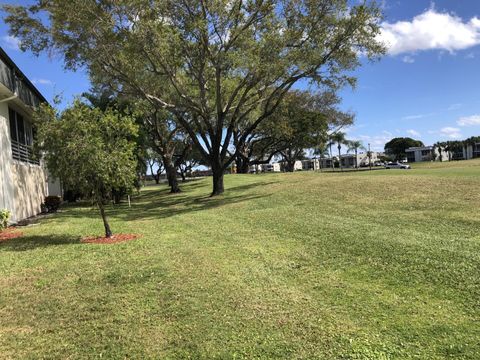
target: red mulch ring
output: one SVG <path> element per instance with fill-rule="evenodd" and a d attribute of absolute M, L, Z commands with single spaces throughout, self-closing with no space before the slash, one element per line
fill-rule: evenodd
<path fill-rule="evenodd" d="M 24 234 L 20 231 L 17 231 L 15 227 L 10 227 L 0 232 L 0 242 L 21 237 Z"/>
<path fill-rule="evenodd" d="M 134 240 L 140 237 L 140 235 L 136 234 L 114 234 L 113 236 L 109 238 L 102 236 L 98 237 L 94 236 L 86 237 L 82 238 L 81 242 L 84 243 L 106 244 L 110 244 Z"/>

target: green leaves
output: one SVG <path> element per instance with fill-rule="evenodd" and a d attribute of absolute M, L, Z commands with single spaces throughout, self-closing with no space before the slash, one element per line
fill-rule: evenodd
<path fill-rule="evenodd" d="M 77 100 L 71 107 L 56 115 L 53 109 L 43 105 L 36 113 L 36 121 L 38 128 L 39 147 L 45 154 L 45 160 L 52 175 L 61 179 L 65 187 L 75 189 L 87 195 L 91 195 L 97 202 L 110 198 L 112 190 L 131 189 L 136 176 L 135 140 L 138 130 L 133 118 L 110 108 L 104 111 L 97 108 L 91 108 Z"/>
<path fill-rule="evenodd" d="M 10 219 L 11 213 L 9 210 L 5 209 L 0 209 L 0 231 L 1 231 L 6 228 L 7 228 L 9 219 Z"/>
<path fill-rule="evenodd" d="M 401 137 L 397 138 L 394 138 L 385 144 L 385 152 L 390 155 L 394 155 L 396 160 L 399 160 L 405 157 L 405 151 L 407 148 L 424 146 L 423 142 L 406 137 Z"/>
<path fill-rule="evenodd" d="M 373 60 L 384 53 L 385 49 L 377 39 L 380 29 L 381 12 L 375 0 L 366 0 L 357 6 L 346 0 L 203 0 L 138 0 L 90 1 L 36 0 L 33 7 L 5 7 L 11 34 L 21 39 L 23 49 L 29 49 L 36 53 L 43 49 L 63 56 L 66 67 L 75 69 L 83 65 L 87 68 L 93 80 L 134 98 L 146 100 L 159 111 L 165 110 L 173 114 L 212 167 L 222 173 L 242 150 L 247 140 L 261 123 L 265 121 L 282 102 L 286 94 L 301 81 L 308 82 L 322 91 L 335 93 L 344 86 L 355 86 L 355 78 L 349 75 L 360 63 L 361 58 Z M 37 17 L 38 10 L 46 14 L 43 21 Z M 235 152 L 227 151 L 235 141 Z M 210 148 L 204 149 L 203 144 L 211 144 Z"/>

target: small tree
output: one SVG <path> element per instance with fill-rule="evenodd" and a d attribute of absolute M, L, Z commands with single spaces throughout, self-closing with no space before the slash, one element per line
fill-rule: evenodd
<path fill-rule="evenodd" d="M 160 180 L 160 177 L 164 169 L 163 163 L 159 156 L 155 151 L 151 149 L 147 149 L 147 154 L 146 161 L 151 175 L 155 181 L 156 184 L 159 184 Z"/>
<path fill-rule="evenodd" d="M 179 157 L 180 163 L 179 161 L 178 170 L 183 182 L 185 182 L 187 175 L 191 175 L 192 170 L 197 166 L 204 164 L 203 158 L 197 148 L 193 146 L 184 148 L 187 150 L 183 155 Z"/>
<path fill-rule="evenodd" d="M 341 150 L 342 144 L 348 144 L 348 141 L 346 140 L 345 133 L 343 132 L 336 132 L 336 133 L 332 135 L 331 139 L 336 143 L 337 143 L 338 154 L 339 164 L 341 171 L 343 171 L 343 168 L 341 158 Z"/>
<path fill-rule="evenodd" d="M 319 142 L 319 143 L 314 149 L 313 154 L 319 156 L 318 161 L 319 159 L 319 169 L 321 173 L 322 171 L 322 162 L 325 155 L 329 156 L 328 148 L 328 144 L 326 143 L 326 139 L 324 139 Z"/>
<path fill-rule="evenodd" d="M 48 169 L 53 176 L 62 178 L 63 184 L 67 187 L 77 189 L 90 198 L 99 208 L 104 225 L 106 237 L 111 237 L 112 233 L 105 212 L 105 205 L 112 197 L 112 192 L 122 189 L 132 189 L 136 178 L 136 168 L 137 164 L 135 151 L 136 145 L 135 140 L 138 129 L 134 122 L 133 118 L 110 108 L 103 111 L 98 108 L 92 108 L 76 99 L 73 105 L 58 115 L 52 107 L 42 106 L 36 111 L 36 123 L 38 130 L 38 150 L 43 152 Z"/>

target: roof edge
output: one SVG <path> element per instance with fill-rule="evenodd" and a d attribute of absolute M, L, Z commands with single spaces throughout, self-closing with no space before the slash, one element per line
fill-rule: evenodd
<path fill-rule="evenodd" d="M 29 79 L 24 73 L 15 63 L 0 45 L 0 59 L 4 61 L 8 66 L 12 68 L 21 75 L 22 79 L 30 89 L 41 101 L 48 104 L 48 102 L 44 96 L 42 94 Z"/>

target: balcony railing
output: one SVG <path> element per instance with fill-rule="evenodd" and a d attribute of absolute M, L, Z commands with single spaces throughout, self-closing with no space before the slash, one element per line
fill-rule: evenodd
<path fill-rule="evenodd" d="M 11 142 L 12 152 L 12 156 L 14 160 L 16 160 L 32 164 L 39 165 L 39 161 L 36 159 L 34 155 L 32 146 L 25 145 L 13 140 Z"/>

